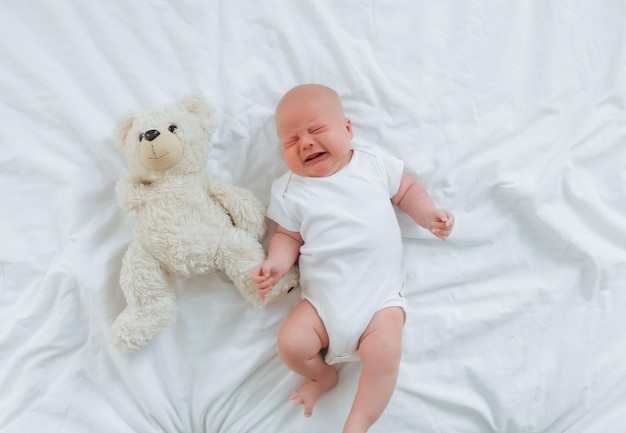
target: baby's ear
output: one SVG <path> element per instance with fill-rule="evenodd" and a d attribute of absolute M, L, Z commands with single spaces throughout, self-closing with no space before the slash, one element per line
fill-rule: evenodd
<path fill-rule="evenodd" d="M 121 119 L 115 128 L 113 132 L 114 138 L 120 149 L 123 149 L 125 145 L 129 130 L 131 129 L 135 119 L 135 115 L 133 113 L 129 113 Z"/>

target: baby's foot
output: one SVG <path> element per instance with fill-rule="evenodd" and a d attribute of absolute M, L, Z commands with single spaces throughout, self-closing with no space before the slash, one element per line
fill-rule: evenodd
<path fill-rule="evenodd" d="M 310 379 L 293 393 L 290 398 L 294 403 L 294 405 L 302 404 L 304 407 L 304 413 L 305 417 L 310 417 L 312 414 L 313 408 L 318 399 L 325 393 L 334 387 L 338 381 L 338 376 L 335 369 L 331 368 L 328 375 L 319 380 L 314 380 Z"/>

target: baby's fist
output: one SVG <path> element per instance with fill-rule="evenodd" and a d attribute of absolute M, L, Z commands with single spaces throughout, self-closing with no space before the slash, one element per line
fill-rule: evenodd
<path fill-rule="evenodd" d="M 453 228 L 454 224 L 454 216 L 449 212 L 445 210 L 441 209 L 435 209 L 431 215 L 430 222 L 428 228 L 431 233 L 435 236 L 439 238 L 444 241 L 447 239 Z"/>

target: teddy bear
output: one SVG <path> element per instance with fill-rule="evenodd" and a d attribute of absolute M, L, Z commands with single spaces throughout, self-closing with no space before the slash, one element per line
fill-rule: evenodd
<path fill-rule="evenodd" d="M 127 304 L 112 325 L 113 341 L 124 350 L 131 351 L 144 345 L 161 330 L 176 320 L 177 310 L 174 290 L 169 281 L 170 276 L 185 278 L 218 270 L 224 272 L 245 299 L 254 306 L 260 308 L 284 295 L 299 282 L 296 266 L 280 281 L 263 301 L 256 293 L 256 288 L 250 277 L 253 268 L 263 261 L 265 253 L 261 242 L 266 231 L 265 207 L 250 191 L 230 184 L 207 172 L 205 166 L 211 150 L 211 137 L 216 127 L 216 116 L 213 108 L 200 96 L 186 96 L 175 102 L 141 113 L 130 113 L 120 121 L 114 132 L 115 139 L 125 157 L 132 176 L 118 181 L 115 189 L 121 208 L 135 213 L 134 236 L 123 257 L 120 275 L 120 285 Z"/>

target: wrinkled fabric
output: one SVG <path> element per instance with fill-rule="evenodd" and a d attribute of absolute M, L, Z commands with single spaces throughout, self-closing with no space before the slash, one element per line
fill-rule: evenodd
<path fill-rule="evenodd" d="M 403 233 L 407 310 L 403 356 L 396 393 L 372 433 L 472 432 L 623 433 L 626 422 L 626 68 L 626 6 L 622 0 L 497 2 L 402 0 L 263 2 L 115 0 L 100 2 L 3 1 L 0 24 L 0 432 L 5 433 L 161 432 L 230 433 L 340 431 L 356 391 L 359 363 L 340 365 L 340 385 L 319 400 L 310 420 L 288 398 L 302 380 L 281 364 L 274 344 L 279 327 L 299 298 L 297 291 L 265 310 L 252 309 L 222 273 L 173 281 L 179 305 L 178 320 L 137 353 L 124 354 L 110 344 L 110 324 L 125 305 L 118 281 L 122 255 L 132 238 L 133 215 L 120 209 L 113 194 L 116 180 L 129 174 L 111 135 L 115 125 L 129 110 L 144 110 L 188 94 L 200 94 L 213 102 L 221 121 L 206 169 L 251 190 L 267 205 L 272 181 L 285 171 L 274 129 L 273 109 L 281 95 L 293 85 L 314 81 L 339 91 L 359 143 L 379 145 L 405 162 L 406 169 L 429 190 L 436 204 L 456 214 L 456 227 L 447 242 L 441 242 L 398 212 Z"/>

